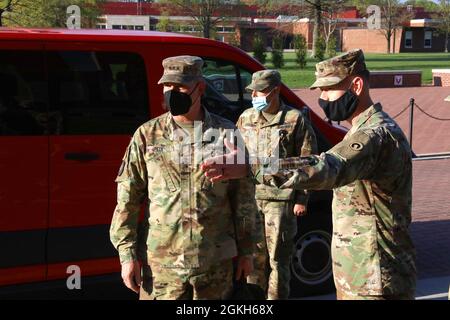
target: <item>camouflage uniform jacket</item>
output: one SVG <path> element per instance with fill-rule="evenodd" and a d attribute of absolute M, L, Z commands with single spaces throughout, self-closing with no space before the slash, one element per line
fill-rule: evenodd
<path fill-rule="evenodd" d="M 234 256 L 252 254 L 254 250 L 252 235 L 256 203 L 248 200 L 254 198 L 254 185 L 250 178 L 234 180 L 212 184 L 205 176 L 200 167 L 201 161 L 178 161 L 176 157 L 182 149 L 194 151 L 194 143 L 184 143 L 176 138 L 177 126 L 170 113 L 166 113 L 140 126 L 135 133 L 127 149 L 116 181 L 118 185 L 117 205 L 113 217 L 110 232 L 111 241 L 119 252 L 121 263 L 137 259 L 138 239 L 137 230 L 138 218 L 141 206 L 146 200 L 148 204 L 147 216 L 149 227 L 147 239 L 147 258 L 150 266 L 156 264 L 162 267 L 191 269 L 207 267 Z M 216 129 L 218 141 L 222 141 L 225 136 L 225 129 L 235 129 L 234 124 L 205 110 L 205 118 L 202 124 L 200 136 L 210 129 Z M 209 139 L 200 139 L 202 153 L 214 144 Z M 211 155 L 203 155 L 203 159 Z"/>
<path fill-rule="evenodd" d="M 411 222 L 412 182 L 412 164 L 410 147 L 400 127 L 383 111 L 380 104 L 375 104 L 353 119 L 352 128 L 341 142 L 322 155 L 303 158 L 280 160 L 281 171 L 279 175 L 256 175 L 258 181 L 283 188 L 334 189 L 333 209 L 333 228 L 332 251 L 334 277 L 337 290 L 358 295 L 399 295 L 414 290 L 416 277 L 415 260 L 415 250 L 407 228 Z"/>
<path fill-rule="evenodd" d="M 317 153 L 317 147 L 315 134 L 308 120 L 305 119 L 300 111 L 281 103 L 279 111 L 272 120 L 268 121 L 265 119 L 262 113 L 252 108 L 245 110 L 238 120 L 237 125 L 244 139 L 247 149 L 251 155 L 258 155 L 264 157 L 272 156 L 278 152 L 279 158 L 283 158 L 299 156 L 306 156 Z M 283 190 L 269 186 L 263 185 L 256 185 L 256 200 L 294 200 L 295 203 L 306 205 L 308 198 L 308 192 L 304 190 L 285 189 Z"/>

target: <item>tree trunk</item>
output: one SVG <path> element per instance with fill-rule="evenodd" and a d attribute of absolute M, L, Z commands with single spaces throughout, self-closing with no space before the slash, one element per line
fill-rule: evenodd
<path fill-rule="evenodd" d="M 2 25 L 2 16 L 4 11 L 2 10 L 0 10 L 0 28 Z"/>
<path fill-rule="evenodd" d="M 448 53 L 448 40 L 449 34 L 448 29 L 445 34 L 445 45 L 444 52 L 447 53 Z"/>
<path fill-rule="evenodd" d="M 317 44 L 319 40 L 320 35 L 321 19 L 321 0 L 315 0 L 314 5 L 314 20 L 313 39 L 312 52 L 311 56 L 314 57 L 316 56 Z"/>
<path fill-rule="evenodd" d="M 203 30 L 203 37 L 209 39 L 210 37 L 210 26 L 211 28 L 210 21 L 210 17 L 206 17 L 204 21 Z"/>
<path fill-rule="evenodd" d="M 390 54 L 391 52 L 391 38 L 392 36 L 391 31 L 388 31 L 387 36 L 386 34 L 387 42 L 387 53 Z"/>
<path fill-rule="evenodd" d="M 396 29 L 394 29 L 393 34 L 393 46 L 392 53 L 396 54 L 395 53 L 396 47 Z"/>

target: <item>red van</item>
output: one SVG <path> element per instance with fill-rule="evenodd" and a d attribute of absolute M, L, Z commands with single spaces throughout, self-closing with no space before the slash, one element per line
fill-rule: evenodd
<path fill-rule="evenodd" d="M 80 266 L 83 284 L 97 276 L 116 275 L 120 268 L 116 252 L 110 243 L 108 230 L 116 200 L 116 186 L 114 180 L 124 151 L 134 130 L 144 122 L 165 112 L 162 107 L 162 87 L 156 83 L 163 72 L 161 62 L 166 57 L 180 55 L 197 55 L 205 60 L 204 73 L 208 86 L 204 102 L 210 111 L 236 121 L 242 111 L 251 106 L 251 96 L 243 89 L 251 80 L 251 74 L 265 67 L 239 49 L 217 41 L 171 33 L 107 30 L 78 30 L 0 29 L 0 170 L 4 179 L 0 191 L 0 293 L 36 285 L 55 283 L 65 286 L 68 265 Z M 330 252 L 331 230 L 331 192 L 313 192 L 309 206 L 309 215 L 298 219 L 299 232 L 296 238 L 296 253 L 292 263 L 292 295 L 304 295 L 325 292 L 333 288 Z M 325 151 L 342 139 L 345 132 L 325 121 L 307 108 L 300 98 L 284 86 L 281 97 L 288 104 L 302 110 L 309 115 L 318 138 L 320 151 Z"/>

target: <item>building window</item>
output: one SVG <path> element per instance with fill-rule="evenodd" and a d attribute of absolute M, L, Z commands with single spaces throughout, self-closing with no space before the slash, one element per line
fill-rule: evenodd
<path fill-rule="evenodd" d="M 144 30 L 144 26 L 140 25 L 136 25 L 135 28 L 135 30 L 140 30 L 140 31 Z"/>
<path fill-rule="evenodd" d="M 425 31 L 424 38 L 424 48 L 432 48 L 432 31 Z"/>
<path fill-rule="evenodd" d="M 230 33 L 235 32 L 235 28 L 231 26 L 217 26 L 216 29 L 217 32 L 224 33 Z"/>
<path fill-rule="evenodd" d="M 231 33 L 235 32 L 235 28 L 233 27 L 224 27 L 224 32 L 229 32 Z"/>
<path fill-rule="evenodd" d="M 412 48 L 412 31 L 406 31 L 405 34 L 405 48 Z"/>
<path fill-rule="evenodd" d="M 104 24 L 98 24 L 96 25 L 97 29 L 106 29 L 106 25 Z"/>
<path fill-rule="evenodd" d="M 112 29 L 121 29 L 121 25 L 112 25 Z"/>

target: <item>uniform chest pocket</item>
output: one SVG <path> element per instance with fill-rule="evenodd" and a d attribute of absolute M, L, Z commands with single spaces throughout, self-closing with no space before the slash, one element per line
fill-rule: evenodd
<path fill-rule="evenodd" d="M 176 170 L 175 165 L 171 163 L 170 158 L 170 153 L 166 151 L 156 151 L 146 155 L 146 161 L 148 174 L 153 178 L 152 184 L 153 184 L 160 190 L 162 184 L 166 187 L 168 191 L 173 192 L 177 191 L 176 178 Z"/>

